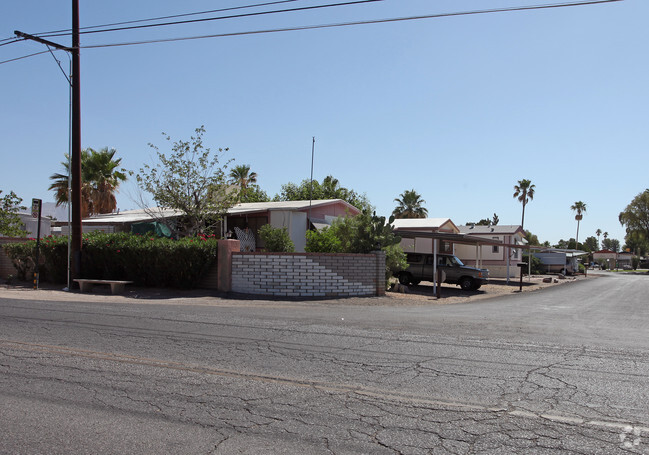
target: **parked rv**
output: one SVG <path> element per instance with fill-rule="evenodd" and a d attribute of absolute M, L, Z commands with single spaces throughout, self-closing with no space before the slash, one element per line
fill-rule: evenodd
<path fill-rule="evenodd" d="M 552 251 L 534 252 L 533 255 L 541 261 L 545 273 L 558 273 L 566 275 L 571 275 L 576 274 L 579 270 L 579 256 L 586 255 L 587 253 L 580 251 L 572 250 L 570 251 Z"/>

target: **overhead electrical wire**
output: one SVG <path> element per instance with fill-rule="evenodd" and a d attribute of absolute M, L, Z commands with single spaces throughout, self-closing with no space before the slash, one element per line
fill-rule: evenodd
<path fill-rule="evenodd" d="M 181 17 L 185 17 L 229 11 L 254 8 L 279 4 L 296 2 L 301 0 L 278 0 L 268 2 L 232 7 L 195 12 L 163 16 L 150 18 L 125 21 L 98 25 L 81 27 L 80 30 L 96 29 L 96 28 L 130 24 L 177 18 Z M 32 35 L 43 37 L 58 33 L 71 34 L 72 30 L 70 29 L 63 29 L 46 32 L 34 33 Z M 0 40 L 0 46 L 5 45 L 5 41 L 12 41 L 9 44 L 20 41 L 14 37 L 11 37 Z"/>
<path fill-rule="evenodd" d="M 158 39 L 127 42 L 80 46 L 80 49 L 90 49 L 136 45 L 171 42 L 202 39 L 274 33 L 343 27 L 398 22 L 471 15 L 537 10 L 583 6 L 620 2 L 625 0 L 583 0 L 581 1 L 536 5 L 477 10 L 460 12 L 442 13 L 403 17 L 378 19 L 315 25 L 311 25 L 281 28 L 225 33 L 174 38 Z M 45 51 L 0 62 L 2 64 L 45 53 Z"/>
<path fill-rule="evenodd" d="M 132 20 L 98 25 L 81 27 L 79 31 L 104 27 L 108 27 L 154 21 L 193 16 L 236 10 L 246 9 L 273 5 L 286 3 L 290 3 L 303 0 L 279 0 L 269 2 L 240 6 L 217 9 L 202 11 L 198 12 L 186 13 L 143 19 Z M 71 34 L 71 29 L 62 29 L 53 31 L 34 34 L 36 36 L 40 36 L 42 37 L 49 34 L 67 32 L 67 34 Z"/>
<path fill-rule="evenodd" d="M 96 30 L 90 30 L 79 33 L 81 34 L 90 34 L 140 29 L 167 26 L 223 20 L 234 19 L 274 14 L 295 12 L 327 8 L 379 2 L 386 0 L 354 0 L 352 1 L 326 4 L 284 9 L 280 10 L 265 11 L 224 16 L 178 21 L 123 27 L 112 28 Z M 48 37 L 66 36 L 71 33 L 63 33 L 61 34 L 46 34 L 38 35 L 41 37 Z"/>
<path fill-rule="evenodd" d="M 311 25 L 271 29 L 251 31 L 226 33 L 174 38 L 147 40 L 130 42 L 106 44 L 81 46 L 80 49 L 90 49 L 159 43 L 201 39 L 261 34 L 320 29 L 387 23 L 440 18 L 471 15 L 536 10 L 556 8 L 571 7 L 618 2 L 624 1 L 622 0 L 586 0 L 574 2 L 501 8 L 447 13 L 442 13 L 395 18 L 355 21 L 329 24 Z"/>

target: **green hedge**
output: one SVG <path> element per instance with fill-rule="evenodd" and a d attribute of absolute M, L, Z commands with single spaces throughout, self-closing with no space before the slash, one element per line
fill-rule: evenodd
<path fill-rule="evenodd" d="M 204 236 L 173 240 L 150 235 L 89 233 L 83 236 L 82 257 L 83 278 L 129 280 L 140 286 L 182 288 L 193 288 L 197 286 L 208 271 L 216 263 L 217 247 L 217 238 Z M 56 283 L 65 283 L 67 279 L 67 237 L 50 237 L 41 240 L 41 280 Z M 2 246 L 17 268 L 19 279 L 29 279 L 33 272 L 36 244 L 35 240 L 31 239 L 24 243 L 9 244 Z"/>

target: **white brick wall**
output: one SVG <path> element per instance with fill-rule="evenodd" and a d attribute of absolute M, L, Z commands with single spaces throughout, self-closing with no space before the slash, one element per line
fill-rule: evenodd
<path fill-rule="evenodd" d="M 377 295 L 377 289 L 383 285 L 385 260 L 384 255 L 312 254 L 297 253 L 292 254 L 235 253 L 232 257 L 232 291 L 238 293 L 284 297 L 343 297 Z M 377 261 L 382 263 L 377 265 Z"/>

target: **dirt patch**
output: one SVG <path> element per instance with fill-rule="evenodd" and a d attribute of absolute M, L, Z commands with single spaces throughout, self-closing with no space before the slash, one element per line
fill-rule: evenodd
<path fill-rule="evenodd" d="M 519 290 L 519 281 L 513 279 L 508 283 L 503 279 L 490 279 L 490 283 L 481 287 L 478 291 L 462 291 L 458 286 L 445 284 L 441 288 L 441 298 L 435 297 L 433 282 L 423 282 L 416 286 L 409 286 L 406 293 L 387 292 L 385 297 L 360 297 L 324 300 L 286 301 L 247 298 L 243 299 L 222 295 L 214 290 L 183 290 L 148 288 L 142 288 L 127 286 L 126 291 L 123 295 L 112 295 L 109 286 L 95 286 L 91 293 L 81 293 L 77 290 L 67 291 L 60 285 L 42 284 L 38 290 L 34 290 L 32 283 L 28 282 L 0 286 L 0 298 L 49 301 L 115 303 L 122 303 L 192 305 L 276 305 L 282 304 L 293 305 L 308 303 L 367 305 L 441 305 L 473 302 L 509 294 L 536 291 L 550 287 L 596 277 L 597 275 L 589 274 L 588 277 L 580 276 L 561 279 L 554 275 L 524 277 L 522 291 Z M 552 277 L 551 283 L 544 283 L 542 279 Z"/>
<path fill-rule="evenodd" d="M 397 292 L 388 292 L 387 295 L 392 298 L 405 300 L 415 304 L 432 304 L 453 304 L 481 300 L 515 293 L 536 291 L 550 287 L 586 279 L 594 278 L 596 275 L 568 277 L 562 278 L 556 275 L 535 275 L 528 277 L 524 277 L 521 288 L 520 279 L 510 279 L 509 283 L 504 279 L 490 279 L 488 284 L 483 286 L 477 291 L 463 291 L 457 285 L 442 284 L 441 289 L 441 297 L 437 298 L 434 293 L 434 287 L 432 282 L 423 282 L 415 286 L 408 286 L 405 293 Z M 549 278 L 549 282 L 543 281 Z"/>

